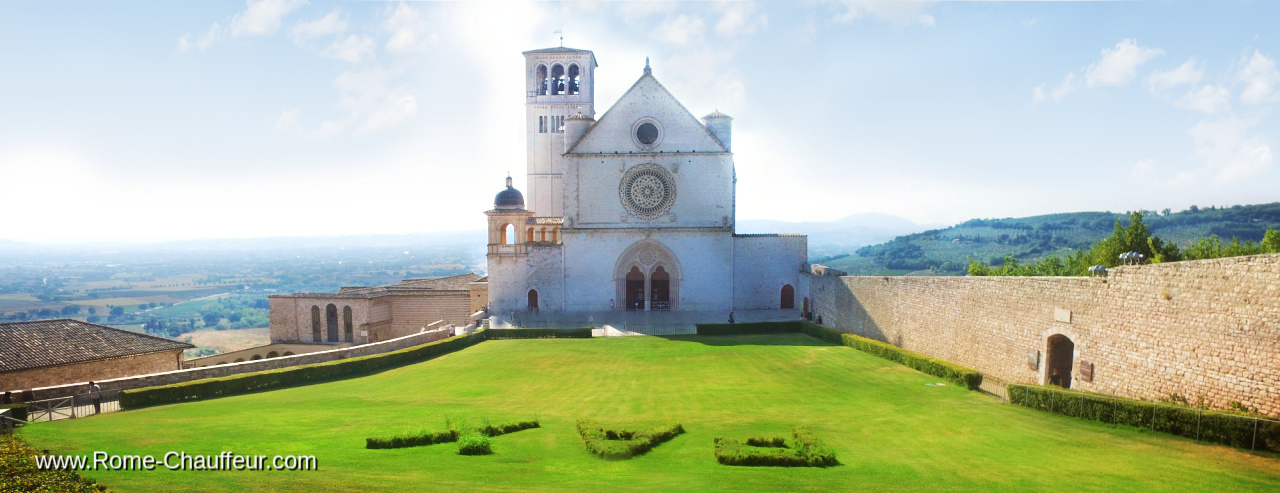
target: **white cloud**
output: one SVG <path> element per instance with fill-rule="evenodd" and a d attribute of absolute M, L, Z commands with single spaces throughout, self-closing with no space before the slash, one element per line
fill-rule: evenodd
<path fill-rule="evenodd" d="M 1079 81 L 1077 77 L 1074 73 L 1068 73 L 1062 82 L 1050 90 L 1046 92 L 1044 83 L 1033 90 L 1033 101 L 1039 102 L 1047 98 L 1051 98 L 1056 101 L 1059 101 L 1075 90 L 1079 87 Z"/>
<path fill-rule="evenodd" d="M 935 19 L 924 11 L 935 2 L 921 1 L 849 0 L 826 0 L 833 15 L 831 22 L 837 24 L 846 24 L 862 18 L 869 17 L 882 21 L 901 26 L 905 26 L 918 23 L 927 26 L 935 26 Z"/>
<path fill-rule="evenodd" d="M 704 24 L 700 17 L 681 14 L 677 17 L 668 19 L 654 29 L 653 36 L 661 40 L 684 46 L 703 40 Z"/>
<path fill-rule="evenodd" d="M 754 1 L 723 1 L 715 4 L 715 10 L 721 13 L 721 19 L 716 23 L 715 30 L 718 35 L 726 37 L 735 37 L 753 33 L 759 28 L 767 28 L 767 15 L 763 14 L 756 15 L 757 6 Z"/>
<path fill-rule="evenodd" d="M 282 17 L 308 3 L 307 0 L 247 0 L 246 10 L 236 14 L 229 19 L 228 26 L 221 26 L 219 22 L 214 22 L 206 33 L 194 42 L 194 46 L 202 52 L 220 39 L 270 35 L 280 28 Z M 193 46 L 189 34 L 179 38 L 179 52 L 186 52 Z"/>
<path fill-rule="evenodd" d="M 341 124 L 338 128 L 354 127 L 354 135 L 368 135 L 415 120 L 418 107 L 416 98 L 407 84 L 394 84 L 395 73 L 378 68 L 357 72 L 345 72 L 334 81 L 341 94 L 341 104 L 350 114 L 346 124 Z"/>
<path fill-rule="evenodd" d="M 280 27 L 282 18 L 289 13 L 308 3 L 307 0 L 248 0 L 246 10 L 232 17 L 228 27 L 231 37 L 236 38 L 244 36 L 260 36 L 272 34 Z"/>
<path fill-rule="evenodd" d="M 276 123 L 276 128 L 283 131 L 290 132 L 298 128 L 299 120 L 298 116 L 300 112 L 300 108 L 295 108 L 291 109 L 283 110 L 277 118 Z"/>
<path fill-rule="evenodd" d="M 320 53 L 324 56 L 351 63 L 358 64 L 375 57 L 375 45 L 374 40 L 366 36 L 351 35 L 344 39 L 336 41 Z"/>
<path fill-rule="evenodd" d="M 1023 28 L 1029 28 L 1033 26 L 1039 22 L 1040 18 L 1025 18 L 1021 20 L 1020 19 L 1019 23 Z"/>
<path fill-rule="evenodd" d="M 311 39 L 327 35 L 333 35 L 342 33 L 347 29 L 348 25 L 347 21 L 343 19 L 340 11 L 335 9 L 324 17 L 313 21 L 306 21 L 295 24 L 291 30 L 295 40 L 300 45 Z"/>
<path fill-rule="evenodd" d="M 1273 158 L 1269 140 L 1252 130 L 1258 120 L 1243 120 L 1233 117 L 1227 117 L 1218 120 L 1200 122 L 1188 131 L 1194 143 L 1195 155 L 1205 164 L 1202 168 L 1192 171 L 1180 173 L 1174 181 L 1183 182 L 1194 182 L 1206 177 L 1212 182 L 1222 184 L 1234 182 L 1250 177 L 1268 169 L 1271 165 Z"/>
<path fill-rule="evenodd" d="M 1277 85 L 1280 85 L 1280 73 L 1277 69 L 1275 61 L 1256 50 L 1244 67 L 1238 72 L 1237 77 L 1247 85 L 1241 95 L 1241 101 L 1248 103 L 1255 104 L 1276 101 L 1280 96 L 1275 90 Z"/>
<path fill-rule="evenodd" d="M 1174 88 L 1185 85 L 1193 85 L 1199 82 L 1203 76 L 1203 72 L 1198 68 L 1197 63 L 1194 59 L 1190 59 L 1175 69 L 1168 71 L 1151 73 L 1146 79 L 1146 84 L 1151 92 L 1157 95 Z"/>
<path fill-rule="evenodd" d="M 1189 92 L 1174 103 L 1180 107 L 1200 111 L 1211 114 L 1221 111 L 1229 110 L 1231 97 L 1230 91 L 1226 87 L 1209 85 L 1205 85 L 1199 90 L 1194 90 Z"/>
<path fill-rule="evenodd" d="M 418 10 L 406 4 L 402 3 L 395 8 L 384 22 L 383 26 L 390 36 L 385 48 L 391 53 L 402 53 L 410 51 L 419 46 L 419 41 L 427 30 L 427 24 L 423 20 Z"/>
<path fill-rule="evenodd" d="M 1136 181 L 1145 182 L 1155 174 L 1154 159 L 1145 159 L 1137 162 L 1131 171 L 1131 178 Z"/>
<path fill-rule="evenodd" d="M 1084 77 L 1087 87 L 1106 86 L 1123 86 L 1132 81 L 1136 76 L 1137 68 L 1154 57 L 1163 53 L 1160 49 L 1140 47 L 1135 39 L 1124 39 L 1111 49 L 1102 49 L 1102 59 L 1086 68 Z"/>

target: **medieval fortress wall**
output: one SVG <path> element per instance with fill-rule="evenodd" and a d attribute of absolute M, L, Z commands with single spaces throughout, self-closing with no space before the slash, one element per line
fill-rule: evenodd
<path fill-rule="evenodd" d="M 1047 384 L 1050 338 L 1060 333 L 1074 342 L 1071 388 L 1137 399 L 1162 400 L 1175 393 L 1195 403 L 1200 397 L 1213 408 L 1225 408 L 1233 400 L 1272 416 L 1280 415 L 1280 254 L 1113 268 L 1107 278 L 1025 277 L 842 277 L 817 269 L 803 282 L 815 313 L 826 325 L 976 369 L 988 377 L 1011 383 Z M 1092 363 L 1091 379 L 1081 371 Z"/>

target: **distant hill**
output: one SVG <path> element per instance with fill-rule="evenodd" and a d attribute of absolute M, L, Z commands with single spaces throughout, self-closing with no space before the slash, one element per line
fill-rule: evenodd
<path fill-rule="evenodd" d="M 824 264 L 854 275 L 899 275 L 917 273 L 931 273 L 937 275 L 963 275 L 970 259 L 999 264 L 1006 255 L 1026 261 L 1083 248 L 1110 235 L 1117 219 L 1127 224 L 1127 214 L 1107 212 L 1075 212 L 1016 218 L 994 219 L 974 219 L 954 226 L 901 236 L 884 243 L 860 248 L 852 255 L 840 258 L 811 258 L 812 262 Z M 1228 240 L 1233 236 L 1245 240 L 1259 241 L 1267 228 L 1280 230 L 1280 203 L 1241 206 L 1200 208 L 1175 213 L 1144 211 L 1144 219 L 1153 234 L 1184 247 L 1193 240 L 1213 234 Z"/>
<path fill-rule="evenodd" d="M 737 221 L 736 232 L 742 234 L 776 233 L 809 235 L 808 242 L 811 257 L 851 252 L 853 248 L 885 242 L 902 235 L 921 231 L 929 228 L 898 216 L 875 213 L 861 213 L 848 216 L 834 221 L 822 222 L 796 222 L 750 219 Z"/>

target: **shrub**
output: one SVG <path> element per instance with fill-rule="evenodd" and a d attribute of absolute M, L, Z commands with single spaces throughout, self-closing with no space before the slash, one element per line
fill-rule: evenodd
<path fill-rule="evenodd" d="M 980 386 L 983 377 L 978 371 L 909 351 L 890 344 L 838 331 L 806 322 L 799 322 L 801 331 L 809 335 L 828 342 L 839 343 L 909 367 L 930 375 L 936 376 L 972 390 Z"/>
<path fill-rule="evenodd" d="M 464 422 L 457 427 L 450 419 L 446 418 L 446 431 L 434 431 L 420 430 L 382 438 L 366 438 L 366 449 L 375 449 L 400 448 L 432 445 L 441 443 L 460 442 L 460 455 L 482 455 L 462 452 L 462 443 L 468 436 L 479 435 L 484 436 L 484 448 L 488 449 L 488 438 L 532 428 L 539 428 L 541 423 L 536 419 L 496 425 L 489 424 L 488 419 L 484 420 L 485 425 L 478 427 L 470 427 Z M 475 438 L 470 441 L 475 442 Z"/>
<path fill-rule="evenodd" d="M 797 426 L 793 430 L 793 442 L 789 447 L 782 438 L 749 438 L 745 447 L 739 440 L 718 437 L 714 439 L 714 451 L 718 462 L 725 465 L 750 466 L 805 467 L 828 467 L 838 465 L 834 452 L 824 447 L 812 432 L 804 427 Z"/>
<path fill-rule="evenodd" d="M 488 340 L 507 339 L 559 338 L 592 338 L 592 327 L 568 329 L 533 328 L 527 329 L 489 329 L 486 331 Z"/>
<path fill-rule="evenodd" d="M 621 429 L 604 429 L 597 420 L 578 420 L 577 429 L 584 442 L 589 453 L 610 460 L 624 460 L 629 459 L 636 455 L 641 455 L 657 446 L 685 432 L 680 424 L 660 426 L 643 431 L 636 431 Z"/>
<path fill-rule="evenodd" d="M 796 321 L 787 321 L 783 322 L 754 322 L 748 323 L 696 324 L 697 335 L 713 336 L 722 335 L 749 335 L 783 333 L 801 333 L 800 322 Z"/>
<path fill-rule="evenodd" d="M 0 405 L 0 409 L 11 409 L 9 416 L 15 419 L 26 421 L 28 416 L 26 404 L 12 404 L 8 405 Z"/>
<path fill-rule="evenodd" d="M 123 409 L 133 409 L 150 406 L 194 400 L 199 400 L 317 383 L 366 375 L 380 371 L 423 361 L 466 348 L 485 340 L 485 330 L 386 353 L 336 361 L 214 378 L 146 388 L 125 390 L 120 392 L 120 404 Z"/>
<path fill-rule="evenodd" d="M 42 470 L 37 468 L 34 458 L 39 452 L 12 435 L 0 435 L 0 492 L 97 492 L 106 491 L 105 487 L 73 471 L 65 470 Z"/>
<path fill-rule="evenodd" d="M 487 455 L 492 453 L 490 441 L 490 437 L 482 433 L 477 432 L 465 433 L 458 438 L 458 453 L 461 455 Z"/>
<path fill-rule="evenodd" d="M 1052 413 L 1115 424 L 1122 424 L 1185 437 L 1207 442 L 1223 444 L 1239 448 L 1280 451 L 1280 422 L 1240 413 L 1208 411 L 1193 408 L 1127 400 L 1096 394 L 1039 386 L 1009 384 L 1007 388 L 1009 403 Z"/>

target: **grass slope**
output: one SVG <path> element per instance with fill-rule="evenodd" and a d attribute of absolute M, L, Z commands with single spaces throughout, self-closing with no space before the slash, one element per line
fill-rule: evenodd
<path fill-rule="evenodd" d="M 970 258 L 994 265 L 1002 263 L 1006 255 L 1023 260 L 1037 259 L 1053 254 L 1063 254 L 1089 246 L 1110 235 L 1117 220 L 1128 223 L 1127 215 L 1107 212 L 1078 212 L 1005 219 L 974 219 L 951 227 L 903 236 L 882 244 L 863 247 L 853 254 L 836 258 L 817 258 L 812 260 L 856 275 L 900 275 L 921 270 L 933 274 L 964 274 Z M 1227 241 L 1234 236 L 1244 240 L 1260 241 L 1266 229 L 1280 229 L 1280 203 L 1184 211 L 1163 215 L 1153 211 L 1145 212 L 1144 219 L 1152 233 L 1183 247 L 1197 239 L 1215 234 Z"/>
<path fill-rule="evenodd" d="M 1033 411 L 953 386 L 925 386 L 937 379 L 844 346 L 832 346 L 803 335 L 713 337 L 503 340 L 487 342 L 437 359 L 359 379 L 35 425 L 20 430 L 35 447 L 61 453 L 162 454 L 166 452 L 317 455 L 319 472 L 86 472 L 118 491 L 845 491 L 1059 490 L 1106 491 L 1275 491 L 1280 488 L 1280 461 L 1222 447 Z M 830 469 L 719 466 L 713 454 L 713 437 L 785 436 L 797 425 L 808 425 L 844 464 Z M 459 457 L 453 447 L 422 447 L 388 450 L 365 450 L 365 438 L 443 426 L 444 416 L 501 422 L 537 416 L 543 427 L 492 439 L 493 456 Z M 630 461 L 603 461 L 589 454 L 574 428 L 580 417 L 639 428 L 681 422 L 688 432 Z"/>

